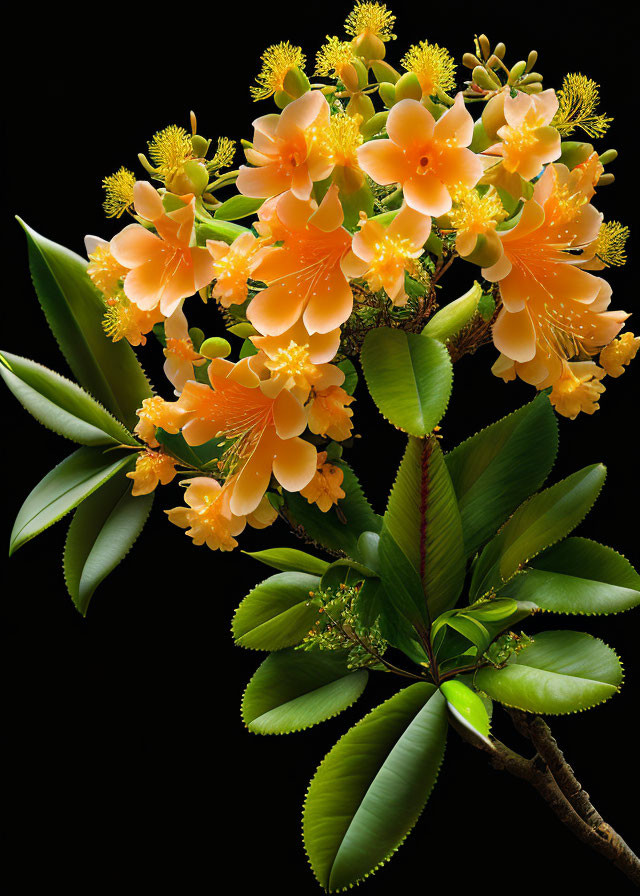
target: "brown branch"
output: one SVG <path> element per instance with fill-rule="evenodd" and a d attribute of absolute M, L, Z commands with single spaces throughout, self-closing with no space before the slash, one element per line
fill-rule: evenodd
<path fill-rule="evenodd" d="M 640 860 L 611 826 L 604 822 L 591 803 L 565 759 L 547 725 L 540 719 L 532 724 L 530 720 L 523 721 L 524 712 L 516 715 L 512 712 L 516 726 L 536 747 L 538 752 L 529 760 L 493 737 L 485 738 L 474 732 L 451 717 L 452 725 L 468 743 L 486 753 L 492 766 L 498 770 L 505 771 L 533 786 L 563 824 L 584 843 L 604 856 L 640 889 Z"/>

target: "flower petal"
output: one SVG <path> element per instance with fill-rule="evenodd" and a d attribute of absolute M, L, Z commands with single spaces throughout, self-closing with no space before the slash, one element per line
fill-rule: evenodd
<path fill-rule="evenodd" d="M 273 408 L 273 419 L 277 434 L 282 439 L 289 439 L 302 434 L 307 424 L 307 416 L 303 406 L 288 390 L 282 390 L 274 401 Z"/>
<path fill-rule="evenodd" d="M 288 491 L 299 491 L 309 483 L 315 474 L 317 463 L 317 452 L 315 447 L 309 443 L 299 438 L 294 438 L 283 441 L 279 441 L 276 446 L 276 450 L 273 462 L 273 473 L 280 484 Z"/>
<path fill-rule="evenodd" d="M 536 351 L 536 340 L 534 326 L 526 308 L 521 311 L 514 313 L 508 312 L 505 308 L 501 311 L 493 327 L 493 340 L 497 349 L 505 355 L 515 361 L 523 362 L 532 360 Z"/>
<path fill-rule="evenodd" d="M 423 174 L 411 176 L 404 184 L 404 195 L 406 203 L 416 211 L 428 216 L 437 217 L 447 213 L 452 208 L 452 202 L 449 192 L 445 186 L 432 171 L 427 171 Z"/>

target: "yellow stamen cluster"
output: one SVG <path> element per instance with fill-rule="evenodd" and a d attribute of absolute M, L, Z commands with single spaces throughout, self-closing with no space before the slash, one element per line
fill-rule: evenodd
<path fill-rule="evenodd" d="M 483 233 L 494 228 L 501 221 L 505 219 L 507 215 L 496 189 L 492 186 L 482 196 L 477 189 L 457 190 L 454 194 L 454 205 L 448 216 L 454 229 L 459 232 L 471 231 L 477 233 Z"/>
<path fill-rule="evenodd" d="M 88 257 L 90 262 L 87 268 L 87 272 L 94 285 L 109 299 L 117 295 L 121 288 L 121 280 L 128 270 L 118 263 L 112 254 L 107 243 L 96 247 L 95 251 Z"/>
<path fill-rule="evenodd" d="M 359 126 L 362 120 L 360 116 L 352 116 L 345 112 L 334 114 L 331 119 L 329 129 L 319 136 L 322 141 L 327 155 L 335 165 L 347 167 L 358 168 L 357 149 L 363 142 L 363 137 L 359 130 Z"/>
<path fill-rule="evenodd" d="M 446 49 L 425 40 L 416 45 L 411 46 L 401 61 L 403 67 L 417 76 L 424 94 L 431 95 L 438 88 L 445 92 L 455 88 L 455 75 L 456 65 L 453 58 Z"/>
<path fill-rule="evenodd" d="M 122 167 L 113 174 L 104 178 L 102 184 L 106 194 L 103 207 L 107 217 L 120 217 L 133 203 L 133 188 L 136 181 L 135 174 L 124 167 Z"/>
<path fill-rule="evenodd" d="M 603 114 L 597 114 L 596 110 L 599 103 L 599 87 L 595 81 L 579 73 L 573 73 L 566 76 L 558 93 L 559 108 L 551 124 L 564 136 L 571 134 L 576 128 L 580 128 L 591 138 L 601 137 L 607 130 L 613 119 Z"/>
<path fill-rule="evenodd" d="M 284 80 L 289 71 L 295 67 L 303 69 L 306 62 L 306 58 L 301 48 L 293 45 L 287 41 L 269 47 L 261 57 L 262 68 L 256 79 L 257 86 L 250 88 L 252 99 L 256 101 L 268 98 L 277 91 L 282 89 Z"/>
<path fill-rule="evenodd" d="M 625 264 L 627 259 L 625 249 L 626 241 L 629 235 L 629 228 L 616 221 L 602 223 L 598 236 L 595 254 L 606 266 L 621 266 Z"/>
<path fill-rule="evenodd" d="M 367 33 L 373 34 L 385 42 L 396 38 L 392 31 L 396 16 L 383 4 L 357 1 L 356 5 L 347 18 L 344 26 L 346 33 L 354 37 Z"/>
<path fill-rule="evenodd" d="M 327 36 L 327 42 L 318 52 L 316 56 L 316 67 L 315 72 L 318 76 L 325 77 L 331 76 L 340 78 L 342 69 L 347 65 L 353 62 L 356 57 L 350 42 L 346 41 L 341 41 L 337 36 Z"/>
<path fill-rule="evenodd" d="M 600 395 L 605 391 L 605 387 L 600 381 L 606 372 L 598 367 L 593 361 L 566 363 L 564 372 L 554 385 L 550 397 L 551 403 L 561 415 L 574 420 L 581 411 L 590 415 L 599 409 Z"/>
<path fill-rule="evenodd" d="M 266 361 L 265 366 L 276 376 L 288 377 L 295 386 L 306 388 L 310 388 L 312 379 L 317 373 L 317 367 L 309 360 L 309 350 L 308 345 L 299 345 L 291 340 L 289 347 L 279 349 L 273 358 Z"/>
<path fill-rule="evenodd" d="M 634 359 L 640 347 L 640 337 L 636 337 L 632 332 L 626 332 L 607 345 L 600 353 L 599 362 L 607 374 L 613 378 L 617 378 L 624 373 L 625 365 L 629 364 L 632 359 Z"/>
<path fill-rule="evenodd" d="M 171 125 L 158 132 L 148 144 L 149 154 L 160 178 L 166 178 L 189 159 L 194 157 L 191 138 L 185 129 L 176 125 Z"/>
<path fill-rule="evenodd" d="M 550 224 L 557 227 L 573 220 L 581 207 L 588 203 L 588 199 L 583 192 L 579 190 L 575 191 L 571 185 L 565 184 L 560 184 L 556 179 L 555 191 L 552 199 L 547 202 L 545 209 L 549 223 Z"/>
<path fill-rule="evenodd" d="M 133 345 L 142 344 L 146 341 L 142 335 L 139 323 L 136 319 L 135 308 L 123 296 L 123 300 L 116 300 L 109 304 L 102 322 L 102 326 L 107 336 L 115 343 L 125 338 Z"/>
<path fill-rule="evenodd" d="M 234 141 L 226 137 L 219 137 L 218 139 L 216 152 L 210 162 L 207 163 L 208 170 L 214 172 L 229 166 L 233 160 L 236 149 L 236 145 Z"/>

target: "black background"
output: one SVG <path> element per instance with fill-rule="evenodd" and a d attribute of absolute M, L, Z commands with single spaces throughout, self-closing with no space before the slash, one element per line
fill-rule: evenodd
<path fill-rule="evenodd" d="M 233 646 L 228 628 L 233 608 L 266 571 L 240 553 L 221 555 L 196 547 L 160 513 L 180 501 L 180 490 L 172 486 L 158 494 L 151 520 L 130 555 L 99 590 L 84 620 L 65 593 L 60 561 L 66 521 L 21 549 L 2 569 L 9 756 L 5 771 L 18 796 L 7 818 L 13 848 L 24 850 L 17 892 L 27 892 L 36 875 L 91 894 L 108 882 L 121 889 L 206 891 L 232 879 L 241 892 L 273 884 L 280 893 L 317 893 L 300 841 L 300 807 L 308 781 L 320 759 L 341 734 L 396 686 L 377 675 L 356 707 L 318 728 L 284 738 L 248 735 L 238 715 L 242 691 L 261 656 Z M 272 107 L 252 104 L 247 93 L 265 46 L 283 39 L 302 44 L 310 61 L 327 34 L 339 33 L 350 4 L 308 5 L 281 2 L 249 12 L 246 8 L 184 5 L 165 12 L 132 4 L 26 16 L 5 37 L 2 191 L 4 201 L 2 347 L 68 373 L 31 290 L 23 236 L 11 216 L 19 213 L 35 229 L 82 254 L 85 232 L 110 237 L 118 226 L 102 216 L 100 179 L 123 164 L 138 171 L 136 157 L 155 131 L 171 123 L 187 124 L 190 107 L 198 112 L 200 132 L 208 136 L 251 137 L 250 121 Z M 563 829 L 532 790 L 490 769 L 482 758 L 452 735 L 443 772 L 422 820 L 394 860 L 364 885 L 370 894 L 429 888 L 446 872 L 449 893 L 473 886 L 481 894 L 573 885 L 589 894 L 605 883 L 613 894 L 633 891 L 625 879 Z M 398 41 L 388 45 L 389 59 L 396 62 L 409 44 L 427 37 L 460 57 L 479 30 L 505 43 L 512 64 L 536 46 L 546 86 L 558 87 L 565 71 L 582 71 L 602 84 L 603 108 L 617 119 L 600 147 L 617 146 L 616 185 L 601 189 L 595 202 L 608 216 L 633 224 L 634 162 L 631 40 L 618 2 L 604 5 L 514 8 L 501 3 L 482 13 L 480 3 L 456 3 L 443 8 L 396 3 Z M 620 696 L 592 712 L 553 720 L 553 730 L 602 814 L 638 847 L 637 711 L 640 677 L 637 647 L 638 615 L 607 618 L 569 618 L 556 624 L 599 634 L 623 656 L 627 681 Z M 561 422 L 561 447 L 555 478 L 598 460 L 610 468 L 605 491 L 580 531 L 640 562 L 634 518 L 638 495 L 635 379 L 634 371 L 609 385 L 596 416 Z M 69 453 L 72 445 L 42 429 L 5 393 L 2 417 L 4 544 L 23 498 L 47 470 Z M 495 352 L 489 347 L 457 365 L 453 398 L 442 429 L 445 449 L 527 400 L 532 390 L 520 383 L 505 385 L 489 373 Z M 360 387 L 355 407 L 358 438 L 349 456 L 377 510 L 382 511 L 404 439 L 383 422 Z M 615 307 L 636 310 L 632 262 L 611 274 Z M 279 526 L 243 537 L 243 547 L 294 544 L 292 538 Z M 211 335 L 222 332 L 216 312 L 190 301 L 190 320 Z M 448 299 L 466 290 L 476 271 L 459 262 L 448 280 Z M 160 349 L 150 341 L 142 361 L 160 385 Z M 509 726 L 497 720 L 497 732 L 519 746 Z"/>

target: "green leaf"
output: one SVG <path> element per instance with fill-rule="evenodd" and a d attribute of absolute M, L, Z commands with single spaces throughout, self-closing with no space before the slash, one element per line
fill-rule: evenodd
<path fill-rule="evenodd" d="M 531 712 L 549 714 L 565 714 L 590 708 L 608 699 L 618 691 L 623 677 L 620 662 L 614 651 L 601 641 L 585 633 L 569 631 L 550 631 L 536 635 L 533 643 L 523 649 L 503 668 L 485 667 L 476 672 L 475 685 L 501 703 Z"/>
<path fill-rule="evenodd" d="M 337 364 L 337 367 L 345 373 L 345 380 L 342 387 L 349 395 L 353 395 L 355 391 L 358 381 L 358 375 L 355 367 L 349 359 L 346 359 Z"/>
<path fill-rule="evenodd" d="M 319 587 L 320 581 L 318 577 L 299 572 L 283 572 L 267 579 L 254 588 L 240 604 L 232 620 L 232 632 L 237 644 L 252 649 L 272 651 L 299 644 L 314 625 L 319 615 L 318 606 L 312 600 L 310 593 Z"/>
<path fill-rule="evenodd" d="M 463 682 L 458 680 L 450 680 L 441 684 L 440 688 L 456 721 L 487 738 L 490 728 L 490 723 L 487 710 L 481 698 Z"/>
<path fill-rule="evenodd" d="M 214 218 L 226 221 L 232 221 L 241 219 L 255 213 L 264 204 L 264 199 L 256 199 L 241 195 L 236 195 L 222 203 L 214 212 Z"/>
<path fill-rule="evenodd" d="M 199 245 L 203 245 L 207 239 L 219 240 L 231 244 L 240 234 L 249 232 L 249 229 L 231 222 L 212 218 L 205 222 L 201 221 L 196 221 L 196 233 Z"/>
<path fill-rule="evenodd" d="M 534 496 L 519 508 L 483 551 L 474 570 L 471 586 L 472 598 L 479 597 L 493 589 L 498 589 L 532 558 L 546 548 L 563 538 L 582 521 L 597 498 L 605 479 L 606 471 L 603 465 L 595 464 L 584 468 Z"/>
<path fill-rule="evenodd" d="M 324 513 L 314 504 L 309 504 L 307 500 L 298 493 L 284 492 L 287 507 L 294 521 L 303 526 L 307 533 L 312 539 L 331 551 L 343 552 L 357 559 L 357 544 L 360 534 L 364 531 L 379 531 L 381 519 L 372 509 L 364 495 L 358 479 L 348 465 L 340 463 L 344 476 L 342 487 L 345 492 L 345 498 L 340 500 L 337 506 Z"/>
<path fill-rule="evenodd" d="M 554 463 L 558 444 L 558 429 L 555 415 L 547 396 L 543 394 L 530 403 L 488 427 L 456 447 L 445 458 L 457 498 L 461 516 L 467 557 L 473 555 L 485 541 L 490 538 L 520 504 L 543 484 Z"/>
<path fill-rule="evenodd" d="M 393 487 L 384 519 L 383 540 L 386 529 L 422 580 L 428 613 L 431 620 L 454 605 L 461 591 L 465 574 L 465 560 L 461 521 L 453 488 L 441 450 L 434 436 L 426 440 L 410 438 Z"/>
<path fill-rule="evenodd" d="M 74 514 L 66 539 L 63 562 L 67 588 L 77 609 L 85 616 L 91 598 L 97 587 L 116 567 L 130 550 L 143 528 L 150 512 L 153 501 L 153 494 L 134 497 L 131 493 L 131 480 L 127 478 L 123 469 L 83 501 Z"/>
<path fill-rule="evenodd" d="M 376 573 L 368 567 L 349 558 L 342 558 L 331 563 L 323 575 L 321 582 L 321 587 L 324 591 L 329 588 L 336 588 L 343 583 L 349 585 L 364 581 L 367 578 L 376 577 Z"/>
<path fill-rule="evenodd" d="M 500 595 L 533 602 L 541 609 L 552 612 L 583 615 L 619 613 L 640 605 L 640 576 L 626 559 L 612 549 L 585 538 L 571 537 L 550 548 L 531 562 L 531 568 L 516 576 L 500 591 Z"/>
<path fill-rule="evenodd" d="M 181 433 L 171 434 L 160 428 L 156 428 L 156 439 L 174 457 L 188 466 L 203 469 L 214 460 L 218 460 L 225 449 L 224 441 L 219 438 L 214 438 L 199 446 L 189 446 Z"/>
<path fill-rule="evenodd" d="M 441 342 L 445 343 L 460 332 L 471 320 L 475 314 L 482 294 L 482 287 L 475 281 L 470 290 L 461 297 L 446 305 L 432 317 L 422 331 L 423 335 L 431 337 Z"/>
<path fill-rule="evenodd" d="M 305 847 L 314 873 L 321 886 L 331 892 L 343 889 L 361 880 L 389 859 L 411 831 L 422 811 L 434 785 L 444 756 L 447 728 L 445 700 L 429 683 L 417 683 L 403 690 L 376 708 L 346 733 L 323 760 L 310 784 L 303 811 L 303 828 Z"/>
<path fill-rule="evenodd" d="M 113 344 L 107 337 L 102 327 L 105 306 L 100 294 L 86 274 L 87 262 L 74 253 L 38 234 L 18 219 L 27 236 L 31 274 L 37 295 L 50 327 L 72 371 L 80 384 L 110 412 L 128 427 L 133 428 L 137 420 L 136 411 L 142 404 L 143 399 L 152 396 L 151 387 L 130 346 L 125 339 Z"/>
<path fill-rule="evenodd" d="M 329 566 L 328 562 L 300 550 L 287 548 L 276 548 L 253 552 L 243 552 L 268 566 L 283 571 L 296 571 L 316 576 L 322 576 Z"/>
<path fill-rule="evenodd" d="M 453 370 L 449 354 L 443 344 L 429 337 L 406 333 L 401 330 L 384 327 L 370 331 L 365 338 L 361 354 L 361 360 L 364 374 L 371 395 L 382 414 L 395 426 L 414 436 L 423 436 L 431 432 L 441 419 L 447 407 L 452 386 Z"/>
<path fill-rule="evenodd" d="M 242 717 L 251 732 L 261 734 L 283 734 L 302 730 L 326 720 L 345 710 L 357 700 L 365 688 L 368 678 L 367 670 L 348 671 L 346 654 L 341 651 L 313 651 L 287 650 L 271 654 L 260 666 L 247 686 L 242 703 Z"/>
<path fill-rule="evenodd" d="M 133 462 L 129 452 L 124 456 L 119 452 L 106 452 L 94 447 L 82 447 L 65 459 L 46 475 L 27 497 L 18 514 L 10 538 L 10 555 L 21 546 L 56 522 L 80 503 L 120 470 Z"/>
<path fill-rule="evenodd" d="M 103 445 L 124 443 L 133 446 L 139 444 L 129 431 L 86 392 L 74 383 L 33 361 L 5 352 L 0 355 L 0 375 L 10 390 L 23 406 L 28 411 L 42 424 L 56 433 L 84 445 Z"/>

